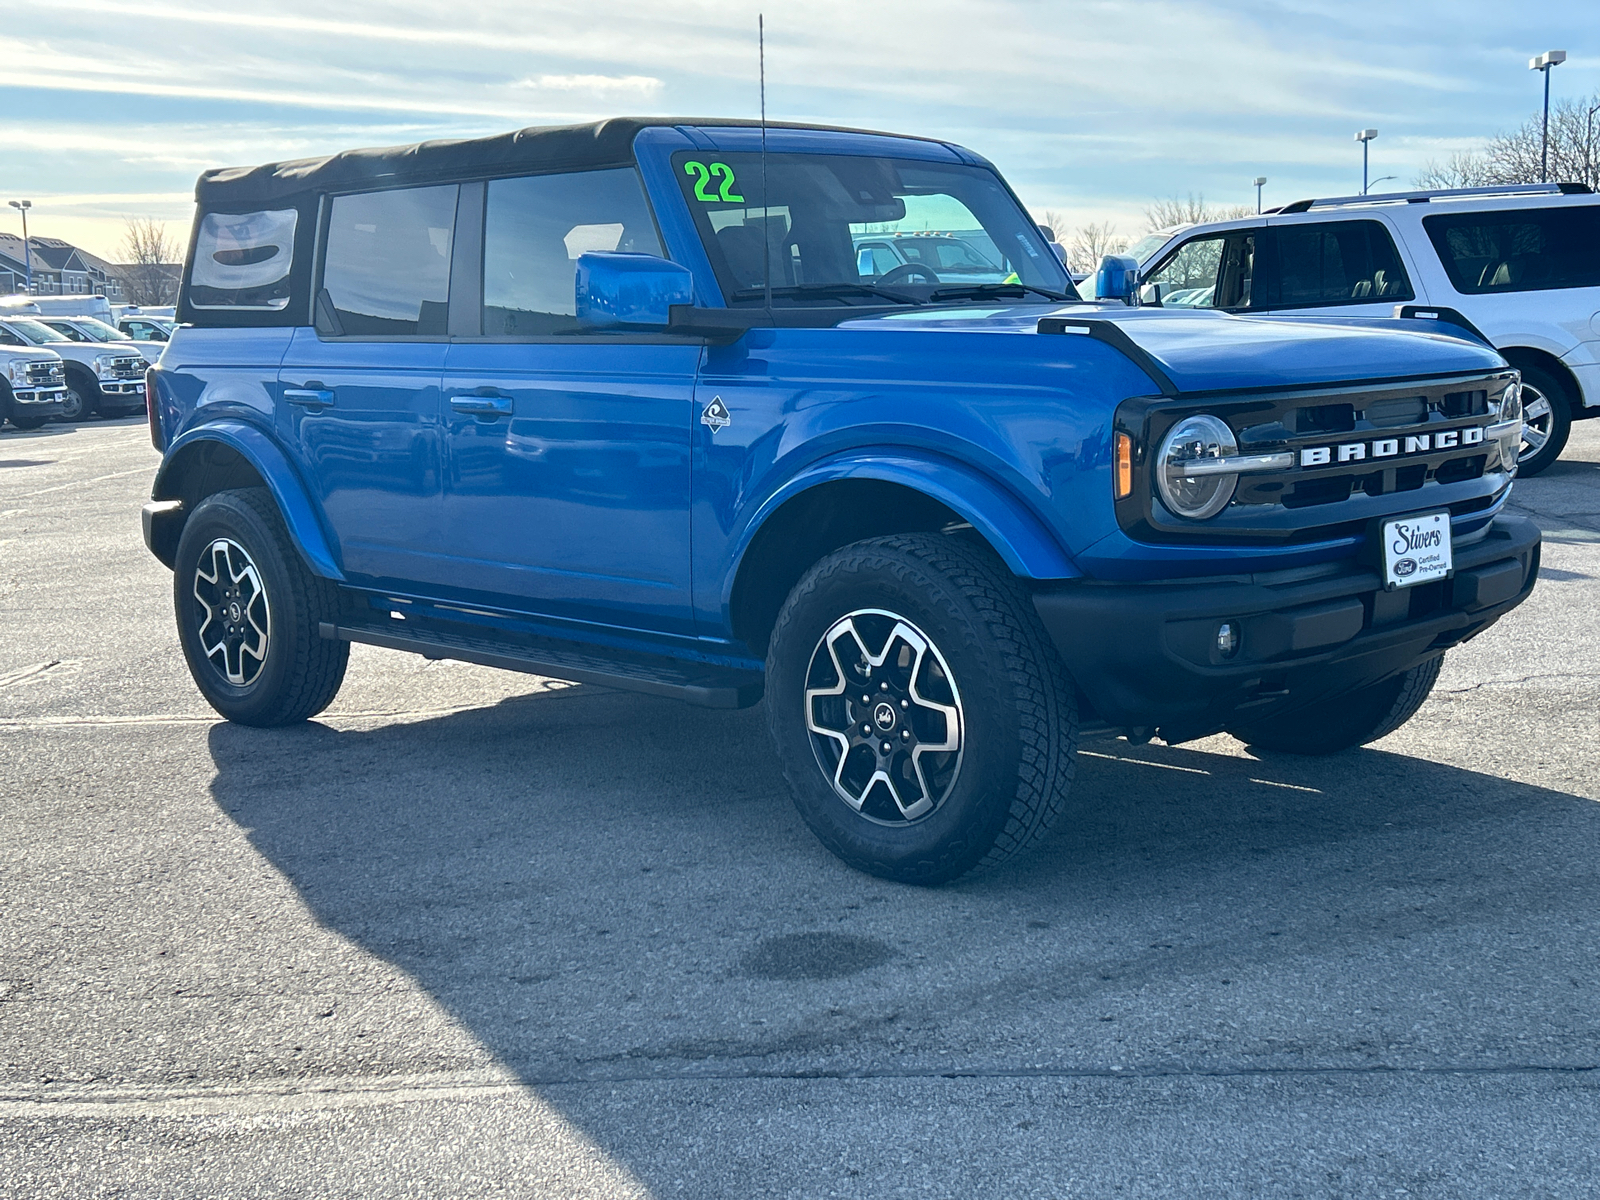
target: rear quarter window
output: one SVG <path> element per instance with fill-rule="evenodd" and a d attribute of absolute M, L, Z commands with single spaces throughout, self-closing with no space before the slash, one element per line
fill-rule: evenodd
<path fill-rule="evenodd" d="M 236 214 L 208 213 L 201 218 L 196 233 L 189 280 L 188 304 L 198 310 L 249 310 L 275 312 L 285 309 L 291 301 L 290 278 L 294 263 L 294 246 L 299 214 L 295 208 Z"/>
<path fill-rule="evenodd" d="M 1437 215 L 1424 217 L 1423 225 L 1454 287 L 1461 294 L 1480 294 L 1600 286 L 1600 205 L 1573 205 L 1569 206 Z"/>

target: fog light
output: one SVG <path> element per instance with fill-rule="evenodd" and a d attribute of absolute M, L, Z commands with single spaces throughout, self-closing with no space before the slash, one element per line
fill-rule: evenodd
<path fill-rule="evenodd" d="M 1235 656 L 1238 651 L 1240 643 L 1239 626 L 1234 622 L 1222 622 L 1218 627 L 1216 635 L 1216 646 L 1219 656 L 1224 659 L 1230 659 Z"/>

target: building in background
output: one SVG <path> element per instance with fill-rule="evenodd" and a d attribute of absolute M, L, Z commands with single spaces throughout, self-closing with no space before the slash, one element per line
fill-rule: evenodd
<path fill-rule="evenodd" d="M 28 240 L 32 259 L 33 293 L 37 295 L 101 295 L 114 302 L 125 300 L 120 268 L 61 239 L 45 237 L 33 237 Z M 0 287 L 6 294 L 26 291 L 28 255 L 21 236 L 0 232 Z"/>

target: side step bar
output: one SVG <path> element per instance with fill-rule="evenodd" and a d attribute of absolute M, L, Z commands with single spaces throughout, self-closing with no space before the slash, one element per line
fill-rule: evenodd
<path fill-rule="evenodd" d="M 638 652 L 598 656 L 590 646 L 547 639 L 529 639 L 520 644 L 472 637 L 423 626 L 419 623 L 393 621 L 383 626 L 321 622 L 318 633 L 327 640 L 340 639 L 421 654 L 428 658 L 457 660 L 571 681 L 675 698 L 702 707 L 725 709 L 746 708 L 760 701 L 765 680 L 761 672 L 686 661 Z"/>

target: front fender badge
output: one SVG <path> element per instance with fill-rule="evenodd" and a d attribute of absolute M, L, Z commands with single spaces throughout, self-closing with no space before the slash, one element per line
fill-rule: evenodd
<path fill-rule="evenodd" d="M 723 428 L 731 425 L 731 416 L 726 406 L 719 396 L 715 396 L 703 410 L 700 420 L 702 424 L 708 426 L 714 435 Z"/>

